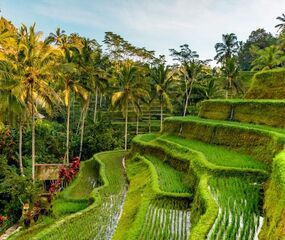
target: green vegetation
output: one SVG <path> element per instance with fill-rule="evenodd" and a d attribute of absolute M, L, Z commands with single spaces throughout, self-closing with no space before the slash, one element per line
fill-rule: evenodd
<path fill-rule="evenodd" d="M 265 217 L 264 222 L 267 224 L 263 224 L 261 232 L 259 236 L 261 240 L 274 239 L 284 239 L 285 229 L 285 221 L 284 217 L 285 205 L 285 169 L 284 158 L 285 160 L 284 149 L 282 152 L 277 155 L 274 160 L 273 163 L 271 178 L 266 186 L 265 196 L 264 201 L 263 209 L 265 213 Z"/>
<path fill-rule="evenodd" d="M 178 171 L 171 167 L 167 164 L 163 163 L 162 161 L 155 157 L 154 156 L 146 155 L 145 158 L 149 160 L 155 167 L 158 177 L 159 188 L 163 191 L 167 192 L 186 193 L 190 191 L 189 187 L 187 187 L 187 183 L 184 181 L 187 181 L 187 175 Z"/>
<path fill-rule="evenodd" d="M 167 173 L 174 174 L 168 167 L 166 172 L 163 174 L 157 174 L 156 169 L 152 162 L 141 156 L 135 155 L 127 160 L 127 173 L 130 181 L 129 190 L 127 193 L 126 201 L 124 205 L 123 212 L 113 239 L 156 239 L 157 236 L 163 237 L 170 236 L 174 237 L 175 239 L 180 238 L 187 239 L 189 232 L 189 206 L 190 194 L 186 193 L 164 192 L 160 187 L 160 179 L 169 180 Z M 181 186 L 181 181 L 170 181 L 167 190 L 173 189 L 177 184 Z M 152 227 L 160 225 L 165 227 L 159 229 Z M 170 223 L 171 219 L 175 221 Z M 145 225 L 145 229 L 141 227 Z M 152 234 L 148 234 L 150 230 Z"/>
<path fill-rule="evenodd" d="M 284 130 L 261 125 L 249 124 L 235 122 L 211 120 L 209 119 L 202 119 L 194 117 L 171 117 L 165 120 L 165 133 L 170 134 L 177 134 L 179 131 L 181 136 L 187 139 L 192 139 L 202 141 L 206 143 L 213 144 L 222 145 L 228 148 L 251 156 L 257 160 L 265 163 L 270 166 L 273 158 L 278 152 L 282 150 L 284 143 Z M 239 144 L 241 139 L 243 140 L 243 144 Z"/>
<path fill-rule="evenodd" d="M 122 164 L 122 158 L 126 152 L 118 151 L 116 152 L 106 152 L 95 155 L 93 159 L 84 162 L 78 177 L 66 190 L 62 192 L 54 202 L 55 218 L 43 218 L 42 222 L 29 229 L 20 232 L 8 239 L 73 239 L 77 237 L 76 226 L 86 229 L 82 234 L 82 238 L 99 235 L 99 232 L 101 237 L 110 236 L 114 230 L 123 199 L 126 184 Z M 59 227 L 63 225 L 68 226 L 65 230 Z M 64 217 L 65 214 L 75 213 L 76 213 Z M 100 179 L 98 173 L 100 167 Z M 102 223 L 103 219 L 105 222 L 104 226 Z M 100 186 L 102 181 L 103 185 Z"/>
<path fill-rule="evenodd" d="M 217 67 L 213 68 L 186 44 L 181 45 L 179 50 L 170 49 L 170 55 L 176 63 L 168 66 L 165 56 L 159 56 L 143 47 L 136 47 L 115 33 L 105 32 L 104 47 L 94 39 L 88 39 L 75 33 L 68 34 L 59 28 L 45 39 L 35 26 L 28 27 L 24 24 L 18 28 L 1 16 L 0 25 L 0 234 L 16 222 L 32 225 L 12 234 L 9 239 L 40 239 L 44 240 L 97 239 L 131 240 L 136 239 L 183 239 L 187 240 L 254 239 L 268 240 L 285 239 L 285 117 L 285 84 L 285 14 L 277 18 L 281 23 L 275 26 L 281 31 L 276 37 L 262 29 L 254 30 L 244 44 L 234 33 L 223 34 L 221 42 L 215 44 Z M 32 215 L 40 210 L 38 198 L 52 191 L 44 188 L 36 175 L 35 164 L 63 163 L 67 165 L 75 155 L 82 163 L 80 172 L 75 179 L 52 200 L 52 210 L 42 215 Z M 28 202 L 33 210 L 22 213 Z M 126 149 L 107 152 L 100 152 L 115 149 Z M 47 186 L 54 181 L 48 179 Z M 25 218 L 28 213 L 31 217 Z"/>
<path fill-rule="evenodd" d="M 259 207 L 260 200 L 260 193 L 261 185 L 251 180 L 251 181 L 245 178 L 210 178 L 209 185 L 214 198 L 219 208 L 218 215 L 208 235 L 208 239 L 225 239 L 232 240 L 239 239 L 253 239 L 257 236 L 257 232 L 262 224 L 260 215 L 261 215 Z"/>
<path fill-rule="evenodd" d="M 115 152 L 108 152 L 95 155 L 93 161 L 98 161 L 100 165 L 100 173 L 103 183 L 101 187 L 94 189 L 91 193 L 91 195 L 94 199 L 94 203 L 87 208 L 73 215 L 68 216 L 61 221 L 57 222 L 35 236 L 41 239 L 73 239 L 79 237 L 82 239 L 89 239 L 96 236 L 100 239 L 112 236 L 112 234 L 115 229 L 117 220 L 120 213 L 121 205 L 124 199 L 124 195 L 126 190 L 126 185 L 122 164 L 122 159 L 125 154 L 122 150 Z M 78 229 L 82 230 L 78 236 Z M 64 225 L 64 229 L 60 227 Z"/>
<path fill-rule="evenodd" d="M 220 120 L 224 120 L 235 121 L 245 123 L 263 124 L 264 125 L 280 128 L 284 128 L 284 117 L 279 113 L 285 111 L 285 101 L 281 100 L 264 100 L 260 99 L 242 100 L 238 99 L 224 100 L 213 100 L 203 101 L 201 104 L 201 108 L 199 114 L 200 117 L 209 119 Z"/>
<path fill-rule="evenodd" d="M 142 230 L 140 234 L 139 239 L 183 239 L 187 240 L 189 236 L 190 222 L 190 210 L 188 201 L 181 201 L 172 199 L 156 199 L 151 201 L 149 205 L 145 216 L 144 223 Z"/>
<path fill-rule="evenodd" d="M 211 145 L 196 141 L 183 139 L 176 136 L 162 135 L 153 140 L 153 135 L 143 135 L 134 138 L 132 151 L 142 154 L 153 163 L 158 174 L 158 182 L 160 183 L 161 172 L 165 172 L 166 164 L 171 164 L 167 167 L 168 173 L 172 167 L 172 173 L 176 168 L 182 177 L 185 171 L 189 176 L 187 180 L 188 184 L 196 189 L 194 198 L 191 209 L 191 221 L 193 226 L 189 237 L 194 240 L 204 238 L 219 239 L 222 235 L 234 240 L 237 233 L 239 236 L 252 239 L 256 232 L 260 231 L 259 219 L 260 213 L 258 208 L 260 201 L 260 182 L 267 178 L 259 178 L 254 175 L 254 171 L 260 171 L 257 169 L 266 169 L 267 166 L 245 155 L 240 155 L 235 152 L 229 151 L 221 147 Z M 244 223 L 240 227 L 235 223 L 244 217 L 253 221 Z M 148 203 L 151 206 L 146 215 L 152 214 L 152 205 Z M 188 161 L 188 164 L 181 168 L 181 164 Z M 153 224 L 158 224 L 159 220 L 154 220 Z M 184 219 L 181 224 L 185 224 L 188 222 Z M 163 214 L 165 210 L 156 210 Z M 173 181 L 166 179 L 169 183 L 173 184 Z M 160 236 L 160 232 L 156 232 L 156 236 Z M 165 228 L 164 234 L 169 234 Z M 167 213 L 164 217 L 168 220 Z M 188 170 L 184 169 L 187 165 Z M 247 197 L 250 193 L 251 198 Z M 152 228 L 147 231 L 153 231 Z"/>
<path fill-rule="evenodd" d="M 101 185 L 101 182 L 99 174 L 99 165 L 97 162 L 88 160 L 90 161 L 83 162 L 79 175 L 71 185 L 65 190 L 59 194 L 53 203 L 53 213 L 57 218 L 63 215 L 72 213 L 77 212 L 85 208 L 92 203 L 90 198 L 90 194 L 93 190 Z"/>
<path fill-rule="evenodd" d="M 208 144 L 198 141 L 192 140 L 188 140 L 174 136 L 163 135 L 158 139 L 164 139 L 178 144 L 186 147 L 192 150 L 198 151 L 202 152 L 206 159 L 210 162 L 216 165 L 220 166 L 240 168 L 248 168 L 265 170 L 269 167 L 246 155 L 238 154 L 235 152 L 227 150 L 225 148 Z"/>
<path fill-rule="evenodd" d="M 284 99 L 285 94 L 284 81 L 282 81 L 285 77 L 285 69 L 284 68 L 280 68 L 276 69 L 259 72 L 254 75 L 251 86 L 248 92 L 246 93 L 245 98 L 250 99 Z"/>

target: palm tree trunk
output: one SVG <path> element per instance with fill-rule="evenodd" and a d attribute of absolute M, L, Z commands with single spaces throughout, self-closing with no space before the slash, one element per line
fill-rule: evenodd
<path fill-rule="evenodd" d="M 127 134 L 128 132 L 128 101 L 126 104 L 126 108 L 125 112 L 126 110 L 125 115 L 125 150 L 127 150 L 127 146 L 128 138 Z"/>
<path fill-rule="evenodd" d="M 233 94 L 232 89 L 232 77 L 229 77 L 229 98 L 231 99 Z"/>
<path fill-rule="evenodd" d="M 85 124 L 85 120 L 88 112 L 89 104 L 89 97 L 86 104 L 86 108 L 83 108 L 82 113 L 82 121 L 81 130 L 80 145 L 80 152 L 79 157 L 81 160 L 83 146 L 84 130 Z"/>
<path fill-rule="evenodd" d="M 163 122 L 163 106 L 162 97 L 161 95 L 160 108 L 160 132 L 162 132 Z"/>
<path fill-rule="evenodd" d="M 20 120 L 19 127 L 19 158 L 20 172 L 23 177 L 24 175 L 23 165 L 22 156 L 22 131 L 23 131 L 22 127 L 22 123 Z"/>
<path fill-rule="evenodd" d="M 151 133 L 151 106 L 149 106 L 149 112 L 148 121 L 149 133 Z"/>
<path fill-rule="evenodd" d="M 189 102 L 189 99 L 191 95 L 193 87 L 193 84 L 194 80 L 192 80 L 190 86 L 189 92 L 186 91 L 186 98 L 184 111 L 183 116 L 186 116 L 188 106 Z"/>
<path fill-rule="evenodd" d="M 95 95 L 95 102 L 94 113 L 94 117 L 93 120 L 95 124 L 96 122 L 97 111 L 98 99 L 98 88 L 96 88 Z"/>
<path fill-rule="evenodd" d="M 139 129 L 139 116 L 137 113 L 136 118 L 136 135 L 138 135 Z"/>
<path fill-rule="evenodd" d="M 80 114 L 80 118 L 77 125 L 76 132 L 76 134 L 77 136 L 81 125 L 83 116 L 83 111 L 84 113 L 83 108 Z"/>
<path fill-rule="evenodd" d="M 183 116 L 186 116 L 187 109 L 188 107 L 189 97 L 189 93 L 186 93 L 186 97 L 184 109 Z"/>
<path fill-rule="evenodd" d="M 70 102 L 67 107 L 67 133 L 66 137 L 67 135 L 66 140 L 66 158 L 65 163 L 68 164 L 69 164 L 69 147 L 70 131 Z"/>
<path fill-rule="evenodd" d="M 100 93 L 100 97 L 99 104 L 100 110 L 102 107 L 102 101 L 103 97 L 102 93 Z"/>
<path fill-rule="evenodd" d="M 35 156 L 36 158 L 35 153 L 35 120 L 34 107 L 33 90 L 33 83 L 31 86 L 31 99 L 32 115 L 32 178 L 34 182 L 35 180 Z"/>

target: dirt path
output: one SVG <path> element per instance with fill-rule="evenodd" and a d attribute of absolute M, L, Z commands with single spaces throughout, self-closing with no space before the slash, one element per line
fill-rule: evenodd
<path fill-rule="evenodd" d="M 4 240 L 8 239 L 8 237 L 18 229 L 19 225 L 17 224 L 14 225 L 5 231 L 5 233 L 0 236 L 0 240 Z"/>

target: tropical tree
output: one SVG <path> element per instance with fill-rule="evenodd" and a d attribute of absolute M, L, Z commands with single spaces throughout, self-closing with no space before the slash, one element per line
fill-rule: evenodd
<path fill-rule="evenodd" d="M 237 40 L 237 36 L 233 33 L 229 33 L 231 34 L 223 34 L 222 37 L 222 42 L 218 43 L 215 44 L 216 53 L 217 53 L 215 57 L 213 58 L 219 63 L 221 63 L 228 59 L 232 57 L 238 52 L 239 47 L 239 43 Z"/>
<path fill-rule="evenodd" d="M 248 38 L 245 43 L 242 44 L 239 50 L 238 55 L 238 59 L 239 65 L 242 71 L 247 71 L 251 69 L 251 65 L 252 61 L 258 56 L 254 55 L 251 50 L 254 46 L 260 49 L 263 49 L 276 43 L 277 42 L 277 38 L 273 36 L 270 32 L 266 32 L 266 30 L 262 28 L 259 28 L 251 32 Z"/>
<path fill-rule="evenodd" d="M 237 77 L 239 73 L 239 66 L 237 61 L 236 58 L 230 58 L 226 59 L 221 69 L 223 74 L 226 78 L 226 99 L 231 98 L 232 98 L 233 94 L 233 88 L 235 88 L 237 92 L 243 92 L 242 88 L 240 86 L 239 82 L 237 81 Z"/>
<path fill-rule="evenodd" d="M 115 77 L 117 80 L 117 91 L 113 93 L 112 98 L 112 106 L 120 108 L 125 118 L 125 150 L 127 150 L 128 134 L 128 116 L 129 106 L 132 106 L 136 112 L 141 110 L 137 100 L 142 99 L 148 96 L 148 92 L 141 86 L 139 79 L 140 78 L 139 73 L 139 68 L 131 61 L 126 61 L 121 65 L 119 72 L 115 73 Z"/>
<path fill-rule="evenodd" d="M 54 43 L 57 47 L 58 62 L 54 69 L 57 77 L 60 81 L 59 86 L 63 91 L 64 98 L 64 102 L 66 109 L 67 114 L 66 123 L 67 128 L 66 141 L 66 150 L 65 163 L 69 164 L 70 133 L 70 117 L 71 97 L 74 93 L 80 95 L 83 99 L 87 100 L 88 96 L 86 89 L 80 84 L 78 79 L 75 79 L 75 73 L 77 72 L 76 63 L 80 54 L 80 48 L 83 46 L 77 46 L 82 42 L 80 38 L 75 34 L 68 36 L 65 33 L 65 32 L 58 28 L 55 34 L 51 32 L 45 42 L 48 43 Z"/>
<path fill-rule="evenodd" d="M 272 69 L 276 67 L 279 67 L 284 64 L 285 60 L 285 57 L 283 52 L 274 45 L 273 45 L 269 47 L 264 48 L 266 49 L 261 49 L 253 48 L 252 50 L 257 56 L 257 57 L 252 63 L 252 71 L 261 70 L 265 70 Z"/>
<path fill-rule="evenodd" d="M 78 77 L 80 78 L 82 86 L 88 91 L 88 95 L 86 99 L 82 98 L 82 105 L 83 107 L 81 113 L 81 122 L 80 151 L 79 158 L 82 154 L 85 119 L 88 113 L 89 106 L 91 94 L 91 92 L 95 94 L 94 121 L 95 124 L 96 120 L 97 111 L 98 99 L 99 90 L 102 94 L 105 88 L 109 81 L 105 78 L 105 72 L 103 68 L 103 62 L 102 57 L 101 50 L 99 45 L 95 39 L 89 40 L 91 39 L 82 38 L 82 43 L 83 45 L 80 53 L 80 57 L 78 63 L 80 71 Z"/>
<path fill-rule="evenodd" d="M 91 70 L 92 77 L 90 81 L 91 89 L 93 92 L 95 96 L 95 100 L 94 111 L 93 120 L 95 124 L 97 118 L 98 100 L 98 95 L 100 95 L 100 106 L 101 104 L 102 97 L 106 91 L 107 87 L 109 86 L 108 77 L 111 74 L 108 74 L 108 66 L 109 64 L 107 56 L 103 56 L 101 50 L 97 51 L 94 57 L 92 64 L 92 72 Z"/>
<path fill-rule="evenodd" d="M 174 87 L 177 85 L 174 78 L 173 77 L 173 73 L 169 67 L 162 63 L 159 64 L 151 68 L 150 76 L 153 81 L 155 90 L 160 103 L 160 131 L 162 131 L 163 123 L 163 110 L 164 106 L 171 111 L 173 110 L 173 106 L 171 102 L 171 95 L 174 91 Z"/>
<path fill-rule="evenodd" d="M 45 108 L 48 113 L 51 113 L 51 108 L 52 104 L 59 101 L 58 95 L 56 93 L 50 86 L 48 80 L 51 76 L 50 70 L 53 63 L 52 54 L 52 48 L 40 41 L 42 34 L 43 33 L 35 31 L 35 25 L 32 25 L 29 29 L 23 24 L 19 31 L 17 42 L 16 54 L 9 54 L 8 58 L 11 62 L 14 68 L 14 77 L 20 79 L 21 83 L 19 88 L 20 98 L 24 102 L 28 109 L 29 115 L 32 119 L 32 176 L 35 180 L 35 163 L 36 159 L 35 150 L 35 118 L 39 116 L 37 105 Z"/>
<path fill-rule="evenodd" d="M 22 156 L 22 127 L 25 115 L 24 112 L 26 108 L 25 104 L 20 97 L 21 93 L 19 92 L 21 83 L 13 71 L 13 66 L 8 62 L 0 60 L 0 103 L 1 101 L 0 110 L 0 122 L 7 123 L 12 126 L 16 126 L 19 122 L 19 166 L 21 175 L 23 176 L 24 172 Z"/>
<path fill-rule="evenodd" d="M 181 65 L 178 69 L 178 75 L 184 87 L 185 102 L 184 105 L 183 116 L 186 116 L 187 111 L 194 84 L 197 82 L 200 77 L 205 65 L 209 60 L 204 61 L 200 60 L 199 61 L 199 56 L 196 51 L 193 51 L 190 49 L 188 44 L 185 44 L 180 46 L 180 51 L 174 50 L 176 49 L 170 49 L 171 53 L 171 56 L 175 58 L 172 59 L 179 61 Z"/>
<path fill-rule="evenodd" d="M 282 22 L 280 23 L 275 26 L 275 28 L 278 28 L 278 31 L 283 32 L 285 28 L 285 15 L 283 12 L 282 15 L 277 17 L 276 19 Z"/>

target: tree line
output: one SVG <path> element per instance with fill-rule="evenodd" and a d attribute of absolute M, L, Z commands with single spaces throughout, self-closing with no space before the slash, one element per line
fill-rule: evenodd
<path fill-rule="evenodd" d="M 80 140 L 79 156 L 82 156 L 84 134 L 86 119 L 92 107 L 93 115 L 93 122 L 96 123 L 102 99 L 104 99 L 109 110 L 120 109 L 125 119 L 124 148 L 128 148 L 128 118 L 130 110 L 136 113 L 137 121 L 137 132 L 143 105 L 147 108 L 149 113 L 154 105 L 159 105 L 160 111 L 160 130 L 161 129 L 165 110 L 172 111 L 176 114 L 184 116 L 191 113 L 191 106 L 204 99 L 219 98 L 230 98 L 242 96 L 244 91 L 243 83 L 239 79 L 239 75 L 244 71 L 261 71 L 278 67 L 283 67 L 285 62 L 285 14 L 278 18 L 278 34 L 274 36 L 263 29 L 258 29 L 252 32 L 246 42 L 239 41 L 234 33 L 222 34 L 222 42 L 215 44 L 216 54 L 213 59 L 218 63 L 217 67 L 210 67 L 210 59 L 202 60 L 197 52 L 191 49 L 188 44 L 184 44 L 175 49 L 170 49 L 170 55 L 173 59 L 173 64 L 167 64 L 164 56 L 157 56 L 154 51 L 150 51 L 143 47 L 137 47 L 128 42 L 120 36 L 112 32 L 105 32 L 104 45 L 106 50 L 94 39 L 89 39 L 74 33 L 68 34 L 59 28 L 54 32 L 43 38 L 43 33 L 36 30 L 35 24 L 29 27 L 23 24 L 19 29 L 6 19 L 1 16 L 0 23 L 0 121 L 3 128 L 14 128 L 19 132 L 19 139 L 18 156 L 20 173 L 24 176 L 24 170 L 22 157 L 23 135 L 23 126 L 28 126 L 31 130 L 32 139 L 31 144 L 32 178 L 35 179 L 36 147 L 36 120 L 44 117 L 53 116 L 57 113 L 64 115 L 66 134 L 64 163 L 68 164 L 70 159 L 70 125 L 71 107 L 75 100 L 80 102 L 80 114 L 79 118 Z"/>

